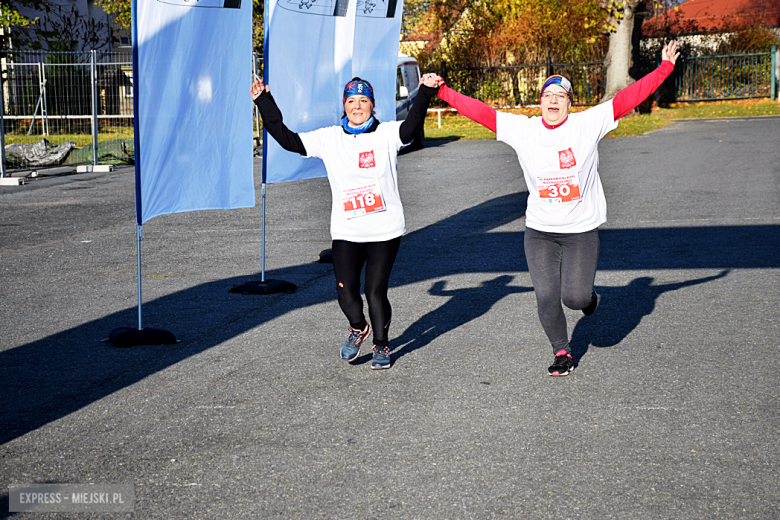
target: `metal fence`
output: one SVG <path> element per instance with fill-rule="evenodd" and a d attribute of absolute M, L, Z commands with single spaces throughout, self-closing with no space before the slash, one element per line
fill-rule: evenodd
<path fill-rule="evenodd" d="M 553 73 L 564 75 L 572 80 L 575 105 L 591 105 L 596 104 L 604 92 L 605 65 L 601 62 L 560 64 L 549 63 L 538 65 L 505 66 L 473 68 L 448 68 L 446 63 L 442 61 L 441 68 L 424 72 L 435 72 L 444 78 L 450 87 L 466 95 L 483 101 L 492 106 L 518 106 L 538 104 L 540 90 L 546 78 Z"/>
<path fill-rule="evenodd" d="M 691 101 L 770 97 L 774 100 L 777 79 L 775 64 L 775 47 L 768 53 L 755 53 L 738 55 L 693 57 L 682 59 L 669 80 L 671 87 L 664 90 L 668 100 Z"/>
<path fill-rule="evenodd" d="M 132 53 L 83 53 L 0 51 L 1 99 L 0 142 L 4 143 L 2 172 L 14 170 L 37 170 L 50 167 L 105 164 L 132 164 L 134 160 L 134 125 Z M 253 55 L 253 74 L 262 76 L 262 55 Z M 260 121 L 255 109 L 253 126 L 256 140 L 259 144 Z"/>
<path fill-rule="evenodd" d="M 62 149 L 64 158 L 58 165 L 133 163 L 133 97 L 132 56 L 128 53 L 71 53 L 0 51 L 0 72 L 2 76 L 0 134 L 4 152 L 3 171 L 44 168 L 46 164 L 14 152 L 19 145 L 37 146 L 40 151 Z M 439 69 L 429 71 L 441 74 L 454 89 L 498 107 L 538 104 L 539 92 L 545 78 L 552 73 L 562 74 L 572 79 L 575 105 L 592 105 L 598 103 L 604 93 L 606 68 L 602 62 L 547 64 L 475 68 L 448 68 L 444 62 Z M 678 62 L 674 73 L 662 86 L 660 94 L 662 101 L 691 101 L 776 96 L 777 75 L 774 46 L 771 52 L 728 56 L 682 57 Z M 252 72 L 262 76 L 262 56 L 254 55 Z M 259 142 L 260 120 L 254 110 L 254 137 Z M 654 63 L 640 63 L 640 70 L 651 70 Z"/>
<path fill-rule="evenodd" d="M 2 51 L 0 55 L 0 72 L 2 76 L 2 127 L 5 150 L 5 166 L 9 169 L 29 169 L 49 166 L 46 151 L 60 148 L 66 156 L 63 165 L 133 162 L 133 117 L 132 58 L 130 54 L 92 52 L 84 53 Z M 28 148 L 20 145 L 34 145 L 39 147 L 38 152 L 31 155 Z"/>
<path fill-rule="evenodd" d="M 573 81 L 573 105 L 596 105 L 604 95 L 606 68 L 602 62 L 579 63 L 550 63 L 534 65 L 470 68 L 450 68 L 443 61 L 439 68 L 426 70 L 440 74 L 453 89 L 496 107 L 532 105 L 538 104 L 540 90 L 546 77 L 553 74 L 561 74 Z M 699 101 L 767 97 L 775 99 L 778 78 L 775 57 L 775 46 L 770 52 L 723 56 L 680 57 L 674 71 L 661 88 L 661 101 Z M 639 63 L 639 71 L 649 72 L 661 61 L 658 55 L 655 65 L 652 61 Z"/>

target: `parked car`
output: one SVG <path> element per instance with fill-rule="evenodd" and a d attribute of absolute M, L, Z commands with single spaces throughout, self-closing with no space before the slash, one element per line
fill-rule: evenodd
<path fill-rule="evenodd" d="M 405 120 L 411 107 L 415 100 L 419 89 L 420 72 L 419 65 L 416 59 L 399 52 L 397 64 L 396 87 L 396 120 Z M 424 139 L 424 130 L 421 129 L 420 133 L 411 144 L 412 148 L 422 148 Z"/>

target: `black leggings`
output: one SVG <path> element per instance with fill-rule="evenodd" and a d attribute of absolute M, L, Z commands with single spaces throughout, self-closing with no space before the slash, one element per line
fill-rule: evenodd
<path fill-rule="evenodd" d="M 591 301 L 600 246 L 598 229 L 582 233 L 565 234 L 540 232 L 526 227 L 524 243 L 529 270 L 537 301 L 539 319 L 555 353 L 562 349 L 570 352 L 566 318 L 561 303 L 572 309 L 578 310 L 587 307 Z"/>
<path fill-rule="evenodd" d="M 391 320 L 392 311 L 387 295 L 390 274 L 400 245 L 401 236 L 388 241 L 378 242 L 359 243 L 342 240 L 333 240 L 332 247 L 333 266 L 336 282 L 339 305 L 349 321 L 351 327 L 362 330 L 366 323 L 360 291 L 360 277 L 364 264 L 366 268 L 365 283 L 365 292 L 373 333 L 374 344 L 383 347 L 388 345 L 388 331 Z"/>

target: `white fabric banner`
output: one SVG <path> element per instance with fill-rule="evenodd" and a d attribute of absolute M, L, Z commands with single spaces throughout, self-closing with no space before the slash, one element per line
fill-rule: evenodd
<path fill-rule="evenodd" d="M 299 133 L 339 124 L 343 113 L 342 95 L 345 84 L 356 75 L 366 80 L 374 87 L 376 117 L 381 121 L 395 120 L 395 80 L 403 0 L 267 0 L 265 56 L 265 79 L 281 111 L 288 128 Z M 322 160 L 308 159 L 282 149 L 274 139 L 266 134 L 264 151 L 266 156 L 266 183 L 281 182 L 326 176 Z"/>
<path fill-rule="evenodd" d="M 134 94 L 136 98 L 137 174 L 136 179 L 138 224 L 159 215 L 196 210 L 253 207 L 255 203 L 253 172 L 251 99 L 248 92 L 251 81 L 251 34 L 252 0 L 133 0 L 134 18 Z"/>

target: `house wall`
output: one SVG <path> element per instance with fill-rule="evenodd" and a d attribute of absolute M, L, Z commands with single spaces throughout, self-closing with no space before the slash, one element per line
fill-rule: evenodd
<path fill-rule="evenodd" d="M 736 33 L 707 33 L 704 34 L 675 35 L 674 38 L 679 44 L 685 44 L 691 48 L 695 53 L 695 55 L 702 55 L 711 54 L 715 51 L 721 43 L 728 42 Z M 647 51 L 654 48 L 659 48 L 669 40 L 671 36 L 661 36 L 657 37 L 647 36 L 642 38 L 640 44 L 642 51 Z M 780 38 L 780 28 L 772 28 L 771 30 Z"/>

